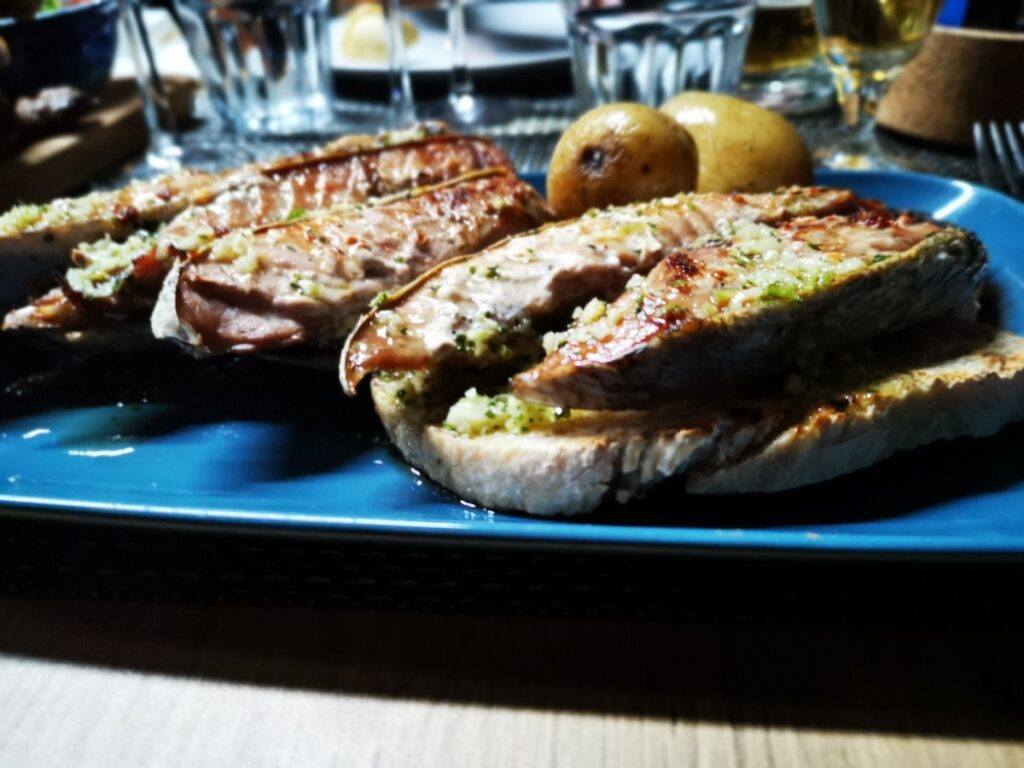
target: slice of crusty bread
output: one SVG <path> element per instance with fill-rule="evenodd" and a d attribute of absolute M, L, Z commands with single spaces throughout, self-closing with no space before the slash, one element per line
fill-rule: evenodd
<path fill-rule="evenodd" d="M 571 419 L 548 430 L 517 434 L 498 433 L 467 437 L 439 426 L 445 409 L 425 408 L 396 396 L 401 381 L 375 377 L 370 387 L 375 406 L 390 437 L 407 460 L 459 496 L 488 507 L 524 511 L 539 515 L 570 514 L 590 511 L 614 491 L 622 495 L 621 501 L 665 478 L 681 473 L 714 447 L 722 426 L 692 418 L 676 418 L 677 425 L 659 423 L 661 412 L 624 411 L 595 413 L 593 418 Z"/>
<path fill-rule="evenodd" d="M 893 454 L 947 438 L 989 436 L 1010 422 L 1024 417 L 1024 337 L 1001 331 L 967 353 L 894 372 L 880 380 L 812 403 L 780 422 L 780 426 L 762 443 L 735 456 L 719 456 L 688 475 L 687 490 L 692 493 L 714 494 L 780 491 L 823 481 L 869 466 Z"/>
<path fill-rule="evenodd" d="M 940 439 L 991 434 L 1010 421 L 1024 418 L 1024 338 L 959 320 L 902 336 L 845 361 L 842 375 L 801 395 L 779 395 L 756 404 L 745 400 L 741 411 L 672 406 L 650 411 L 584 412 L 523 434 L 496 433 L 467 437 L 440 426 L 447 407 L 396 396 L 405 386 L 400 379 L 375 378 L 370 392 L 388 433 L 406 459 L 458 495 L 483 506 L 547 515 L 589 512 L 610 497 L 622 503 L 669 477 L 687 475 L 687 490 L 696 493 L 769 492 L 821 481 L 868 466 L 900 451 Z"/>

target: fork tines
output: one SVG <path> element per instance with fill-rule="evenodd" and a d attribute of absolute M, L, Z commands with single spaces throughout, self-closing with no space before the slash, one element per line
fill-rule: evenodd
<path fill-rule="evenodd" d="M 1007 121 L 1003 122 L 973 123 L 973 135 L 981 173 L 985 183 L 991 186 L 1004 186 L 1016 197 L 1024 197 L 1024 122 L 1016 124 Z M 999 179 L 1001 175 L 1004 184 L 1000 184 Z"/>

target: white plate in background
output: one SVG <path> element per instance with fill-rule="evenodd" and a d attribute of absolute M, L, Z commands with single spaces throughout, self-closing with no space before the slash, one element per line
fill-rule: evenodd
<path fill-rule="evenodd" d="M 467 56 L 471 70 L 492 72 L 504 69 L 516 69 L 568 60 L 569 53 L 561 7 L 557 2 L 525 2 L 514 0 L 510 2 L 480 4 L 467 8 Z M 409 71 L 415 75 L 446 75 L 451 70 L 444 10 L 438 9 L 408 13 L 407 18 L 415 24 L 419 33 L 419 39 L 407 48 Z M 349 59 L 341 49 L 340 40 L 344 17 L 339 17 L 331 20 L 332 65 L 335 70 L 366 75 L 386 75 L 388 70 L 387 60 Z"/>

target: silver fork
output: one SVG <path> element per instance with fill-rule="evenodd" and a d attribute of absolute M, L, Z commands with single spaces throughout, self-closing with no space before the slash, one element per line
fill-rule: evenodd
<path fill-rule="evenodd" d="M 981 175 L 988 186 L 1000 186 L 999 180 L 1000 174 L 1012 196 L 1024 198 L 1024 128 L 1024 122 L 1016 124 L 1008 122 L 973 123 L 973 134 Z"/>

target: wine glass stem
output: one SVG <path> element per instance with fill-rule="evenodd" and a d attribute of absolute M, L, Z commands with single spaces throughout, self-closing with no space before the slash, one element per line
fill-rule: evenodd
<path fill-rule="evenodd" d="M 416 117 L 403 33 L 400 0 L 385 0 L 384 9 L 387 33 L 390 76 L 390 100 L 392 119 L 396 126 L 406 125 L 415 121 Z"/>
<path fill-rule="evenodd" d="M 835 72 L 837 92 L 847 133 L 847 143 L 853 148 L 859 147 L 866 150 L 874 146 L 875 117 L 878 105 L 884 92 L 885 83 L 877 81 L 867 73 L 851 68 L 844 67 Z"/>
<path fill-rule="evenodd" d="M 160 171 L 178 166 L 181 152 L 176 139 L 176 120 L 164 82 L 159 73 L 154 54 L 142 16 L 142 8 L 138 0 L 120 0 L 120 12 L 142 99 L 143 111 L 150 137 L 148 156 L 149 163 Z"/>
<path fill-rule="evenodd" d="M 452 70 L 451 97 L 454 101 L 473 96 L 474 86 L 469 72 L 466 48 L 465 21 L 465 13 L 464 0 L 448 0 L 448 23 L 449 43 L 451 51 Z"/>
<path fill-rule="evenodd" d="M 843 123 L 847 126 L 840 144 L 848 159 L 866 161 L 874 158 L 879 152 L 878 140 L 874 134 L 874 116 L 878 111 L 878 106 L 885 91 L 885 83 L 877 82 L 867 74 L 854 69 L 844 67 L 834 71 L 836 82 L 836 90 L 843 113 Z"/>

